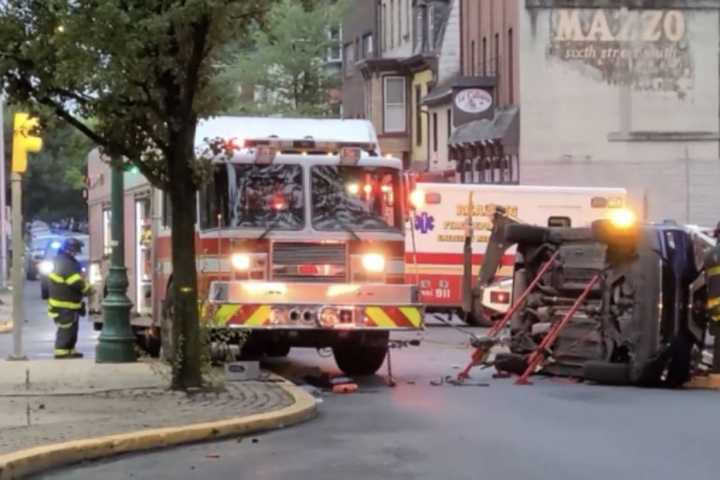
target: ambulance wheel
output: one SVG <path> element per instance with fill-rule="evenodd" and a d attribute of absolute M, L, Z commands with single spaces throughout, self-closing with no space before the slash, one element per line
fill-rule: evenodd
<path fill-rule="evenodd" d="M 481 307 L 479 308 L 474 308 L 473 312 L 469 312 L 465 314 L 465 322 L 469 325 L 483 327 L 490 327 L 493 325 L 493 321 L 486 309 Z"/>
<path fill-rule="evenodd" d="M 388 344 L 389 334 L 386 332 L 379 332 L 375 337 L 371 343 L 364 345 L 346 344 L 333 347 L 333 352 L 336 363 L 340 370 L 346 374 L 352 376 L 362 376 L 373 375 L 380 369 L 383 364 L 388 351 Z"/>

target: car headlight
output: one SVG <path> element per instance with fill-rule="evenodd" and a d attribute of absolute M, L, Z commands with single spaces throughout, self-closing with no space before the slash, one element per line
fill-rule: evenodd
<path fill-rule="evenodd" d="M 251 260 L 249 255 L 244 253 L 234 253 L 231 257 L 231 263 L 234 269 L 241 271 L 245 271 L 249 270 L 251 264 Z"/>
<path fill-rule="evenodd" d="M 92 284 L 96 284 L 102 282 L 102 277 L 99 264 L 95 263 L 94 263 L 90 265 L 89 278 L 89 282 Z"/>
<path fill-rule="evenodd" d="M 46 260 L 44 260 L 39 263 L 38 268 L 39 272 L 43 275 L 48 275 L 53 272 L 54 268 L 54 265 L 52 261 Z"/>
<path fill-rule="evenodd" d="M 362 256 L 362 264 L 365 270 L 372 273 L 376 273 L 383 272 L 385 268 L 385 258 L 383 255 L 375 253 L 369 253 Z"/>

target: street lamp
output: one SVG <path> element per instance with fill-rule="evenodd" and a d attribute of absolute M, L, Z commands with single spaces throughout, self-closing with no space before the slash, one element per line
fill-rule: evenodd
<path fill-rule="evenodd" d="M 103 326 L 96 349 L 96 363 L 124 363 L 136 361 L 135 336 L 130 325 L 130 311 L 132 304 L 126 293 L 129 285 L 124 257 L 124 174 L 122 166 L 122 158 L 118 156 L 111 156 L 111 227 L 112 247 L 111 264 L 106 284 L 107 294 L 102 302 L 103 312 Z"/>

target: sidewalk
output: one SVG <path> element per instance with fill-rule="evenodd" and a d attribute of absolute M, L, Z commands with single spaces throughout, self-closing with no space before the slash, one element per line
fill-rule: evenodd
<path fill-rule="evenodd" d="M 12 292 L 8 290 L 6 291 L 0 290 L 0 334 L 4 333 L 11 332 L 13 327 L 12 316 Z"/>
<path fill-rule="evenodd" d="M 32 472 L 65 464 L 115 454 L 226 436 L 239 435 L 296 423 L 315 415 L 315 400 L 307 393 L 278 377 L 269 377 L 267 382 L 227 382 L 223 392 L 188 394 L 168 390 L 170 372 L 166 366 L 157 362 L 141 362 L 129 364 L 97 364 L 90 360 L 36 360 L 23 362 L 0 361 L 0 480 L 19 478 Z M 76 441 L 95 437 L 95 442 Z"/>

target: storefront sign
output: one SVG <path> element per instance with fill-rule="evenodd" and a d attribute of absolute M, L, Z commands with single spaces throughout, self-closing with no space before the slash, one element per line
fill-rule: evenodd
<path fill-rule="evenodd" d="M 688 19 L 682 10 L 575 9 L 558 9 L 551 12 L 550 23 L 549 55 L 563 61 L 583 64 L 600 73 L 603 81 L 613 85 L 625 85 L 642 91 L 674 91 L 682 98 L 692 86 L 693 76 L 688 35 Z"/>
<path fill-rule="evenodd" d="M 485 112 L 492 106 L 493 102 L 492 96 L 485 90 L 477 88 L 468 88 L 470 89 L 461 90 L 455 97 L 455 103 L 458 109 L 469 114 L 477 114 Z"/>

